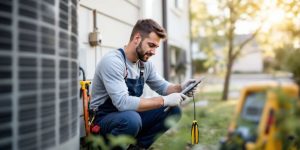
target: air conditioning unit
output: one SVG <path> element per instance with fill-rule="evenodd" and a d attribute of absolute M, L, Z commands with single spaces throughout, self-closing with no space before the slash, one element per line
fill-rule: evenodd
<path fill-rule="evenodd" d="M 16 150 L 39 149 L 79 149 L 79 139 L 78 104 L 79 100 L 78 95 L 78 77 L 77 26 L 77 0 L 2 0 L 0 3 L 0 91 L 0 149 L 12 149 Z"/>

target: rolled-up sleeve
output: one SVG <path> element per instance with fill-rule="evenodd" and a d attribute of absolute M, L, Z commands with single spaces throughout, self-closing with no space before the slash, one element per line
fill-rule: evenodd
<path fill-rule="evenodd" d="M 133 96 L 129 96 L 128 91 L 128 89 L 124 79 L 125 73 L 125 66 L 124 62 L 120 59 L 116 59 L 112 60 L 108 58 L 104 58 L 104 59 L 101 64 L 100 69 L 101 70 L 100 74 L 102 78 L 105 88 L 108 94 L 111 99 L 114 106 L 120 111 L 133 110 L 137 110 L 140 100 L 140 98 L 138 97 Z"/>

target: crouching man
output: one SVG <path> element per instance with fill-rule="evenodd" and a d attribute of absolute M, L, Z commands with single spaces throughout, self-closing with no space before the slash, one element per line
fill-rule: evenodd
<path fill-rule="evenodd" d="M 189 80 L 181 84 L 171 84 L 161 77 L 156 71 L 153 64 L 147 60 L 155 54 L 160 42 L 166 38 L 166 31 L 157 23 L 149 18 L 142 20 L 138 20 L 133 29 L 128 44 L 122 48 L 112 51 L 104 56 L 97 66 L 93 80 L 92 91 L 92 98 L 90 108 L 96 111 L 95 123 L 101 126 L 100 134 L 104 136 L 108 134 L 117 135 L 129 135 L 135 137 L 137 143 L 136 147 L 148 149 L 155 140 L 158 134 L 168 130 L 164 123 L 166 119 L 171 116 L 177 116 L 179 121 L 181 113 L 179 106 L 187 97 L 179 92 L 195 80 Z M 147 98 L 141 97 L 145 82 L 153 90 L 162 96 Z M 173 107 L 168 111 L 164 111 L 168 106 Z"/>

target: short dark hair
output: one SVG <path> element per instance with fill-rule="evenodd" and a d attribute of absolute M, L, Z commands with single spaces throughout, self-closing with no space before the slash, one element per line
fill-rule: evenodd
<path fill-rule="evenodd" d="M 161 39 L 165 39 L 167 36 L 167 34 L 164 28 L 162 27 L 157 23 L 154 20 L 150 19 L 140 19 L 142 20 L 138 20 L 133 28 L 130 38 L 130 41 L 132 41 L 134 36 L 136 33 L 140 33 L 142 37 L 143 38 L 148 37 L 151 32 L 153 32 L 157 34 Z"/>

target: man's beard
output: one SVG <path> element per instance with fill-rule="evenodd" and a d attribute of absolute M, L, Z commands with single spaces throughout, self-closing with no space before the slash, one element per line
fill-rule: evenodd
<path fill-rule="evenodd" d="M 143 42 L 141 42 L 136 49 L 136 53 L 138 57 L 138 59 L 144 62 L 148 61 L 145 59 L 145 57 L 146 53 L 143 54 L 142 44 L 141 43 Z"/>

